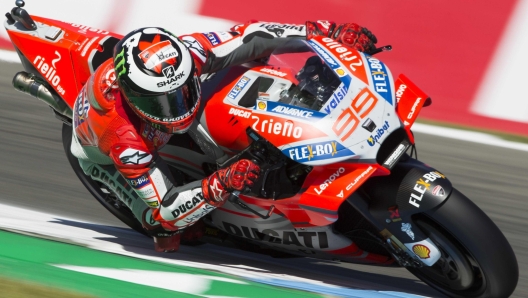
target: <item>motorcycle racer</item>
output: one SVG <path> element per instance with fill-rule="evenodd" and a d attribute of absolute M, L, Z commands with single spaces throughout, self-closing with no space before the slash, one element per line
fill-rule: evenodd
<path fill-rule="evenodd" d="M 338 25 L 328 21 L 307 22 L 303 25 L 294 25 L 251 21 L 245 24 L 234 26 L 230 31 L 222 32 L 197 33 L 178 37 L 161 28 L 143 28 L 132 31 L 120 40 L 115 46 L 113 59 L 108 59 L 95 71 L 79 94 L 74 105 L 73 133 L 71 151 L 78 158 L 83 171 L 93 179 L 103 183 L 126 205 L 154 239 L 156 251 L 174 251 L 178 249 L 181 234 L 212 210 L 223 205 L 233 191 L 245 192 L 259 176 L 259 166 L 250 160 L 240 160 L 225 168 L 218 170 L 208 177 L 179 187 L 158 152 L 169 140 L 172 134 L 187 133 L 193 122 L 201 102 L 200 75 L 214 73 L 222 69 L 269 56 L 275 48 L 293 38 L 309 38 L 315 35 L 328 36 L 346 45 L 367 53 L 375 52 L 376 37 L 367 29 L 351 23 Z"/>

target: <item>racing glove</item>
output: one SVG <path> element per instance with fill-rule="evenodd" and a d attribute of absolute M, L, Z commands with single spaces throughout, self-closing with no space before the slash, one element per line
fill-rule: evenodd
<path fill-rule="evenodd" d="M 366 28 L 353 23 L 345 23 L 337 25 L 335 22 L 327 21 L 321 21 L 313 22 L 310 21 L 306 22 L 307 34 L 307 40 L 317 35 L 322 36 L 327 36 L 347 46 L 352 47 L 359 51 L 369 54 L 375 53 L 376 48 L 377 38 Z"/>
<path fill-rule="evenodd" d="M 224 169 L 220 169 L 208 177 L 202 180 L 202 193 L 206 202 L 211 205 L 218 207 L 222 205 L 229 197 L 231 192 L 235 191 L 246 192 L 253 186 L 255 180 L 258 178 L 260 167 L 250 160 L 243 159 L 236 162 Z"/>

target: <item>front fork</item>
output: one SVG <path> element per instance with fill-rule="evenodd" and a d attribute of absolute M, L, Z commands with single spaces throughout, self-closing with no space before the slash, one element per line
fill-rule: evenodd
<path fill-rule="evenodd" d="M 452 188 L 450 181 L 442 174 L 436 170 L 408 156 L 398 163 L 391 171 L 390 175 L 371 178 L 346 200 L 350 204 L 375 226 L 384 241 L 385 248 L 389 251 L 400 265 L 413 267 L 432 266 L 440 259 L 441 253 L 437 246 L 417 227 L 413 220 L 414 216 L 436 208 L 444 202 L 451 194 Z"/>

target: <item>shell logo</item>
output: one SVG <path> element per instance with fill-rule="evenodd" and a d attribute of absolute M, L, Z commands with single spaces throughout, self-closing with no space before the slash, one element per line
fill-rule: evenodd
<path fill-rule="evenodd" d="M 259 102 L 258 104 L 258 108 L 261 110 L 265 110 L 266 108 L 266 103 L 264 102 Z"/>
<path fill-rule="evenodd" d="M 414 245 L 412 249 L 414 253 L 422 259 L 428 259 L 430 256 L 430 249 L 427 247 L 423 245 L 419 244 L 415 245 Z"/>

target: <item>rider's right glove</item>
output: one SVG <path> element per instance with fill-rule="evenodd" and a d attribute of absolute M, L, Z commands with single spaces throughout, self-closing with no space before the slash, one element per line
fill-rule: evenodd
<path fill-rule="evenodd" d="M 253 186 L 254 182 L 258 177 L 260 169 L 258 165 L 251 161 L 246 159 L 242 159 L 234 163 L 227 168 L 218 170 L 207 178 L 202 180 L 202 190 L 204 198 L 208 204 L 218 207 L 224 204 L 229 197 L 231 192 L 236 191 L 244 192 L 248 190 Z"/>

